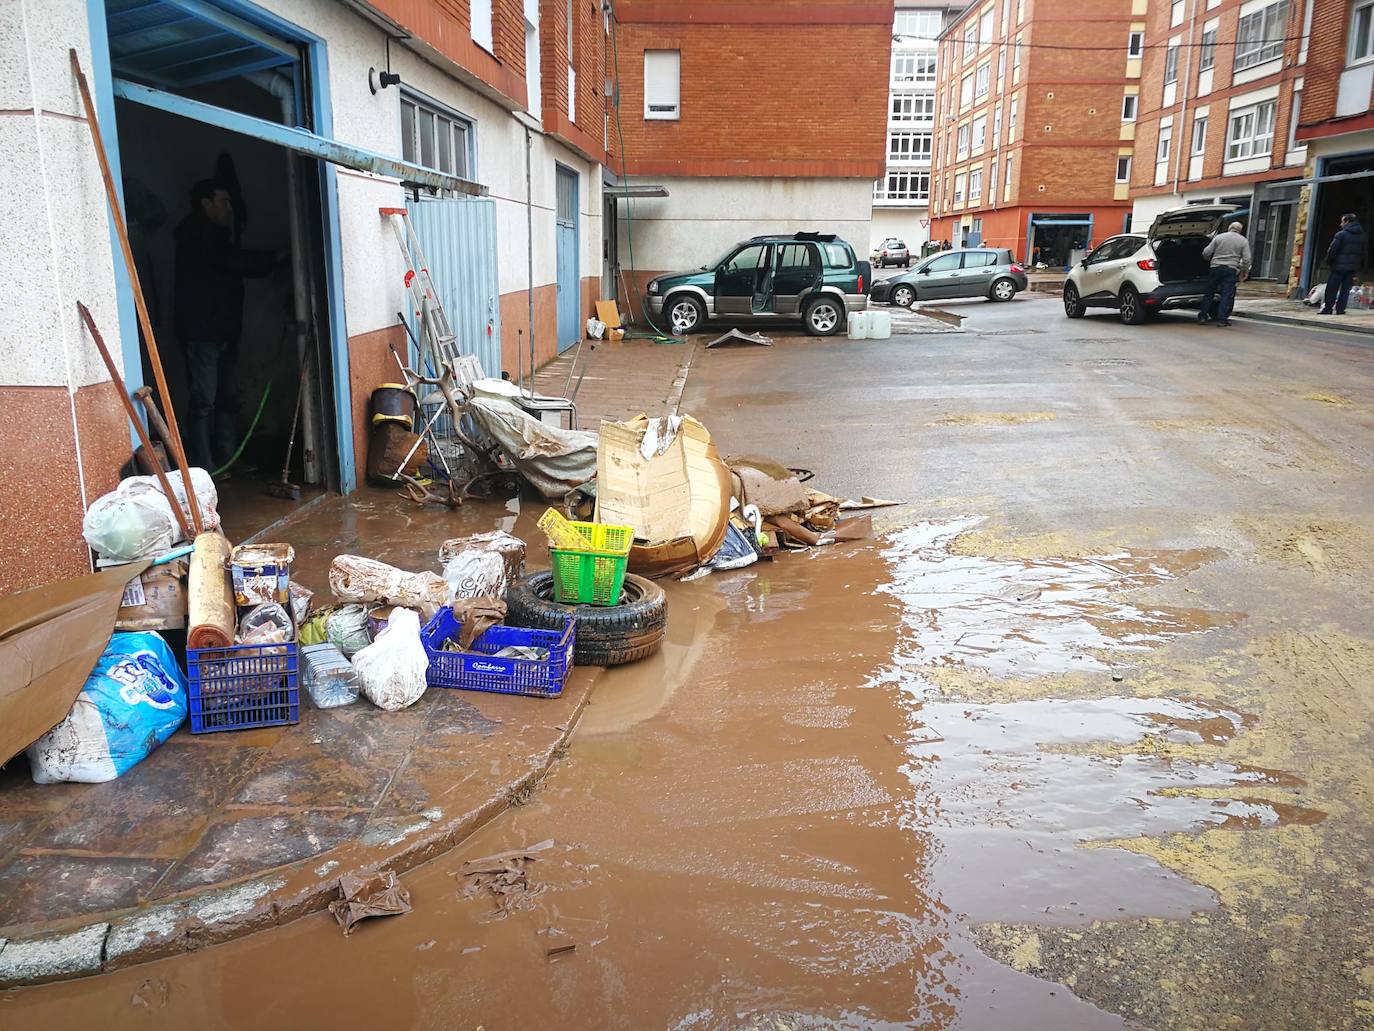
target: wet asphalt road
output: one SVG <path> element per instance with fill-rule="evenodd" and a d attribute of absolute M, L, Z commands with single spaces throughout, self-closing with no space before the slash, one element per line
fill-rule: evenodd
<path fill-rule="evenodd" d="M 1181 315 L 1127 328 L 1107 314 L 1069 323 L 1054 299 L 1026 295 L 1008 304 L 953 302 L 966 331 L 862 342 L 783 337 L 771 348 L 698 352 L 681 406 L 711 427 L 723 453 L 762 454 L 815 471 L 814 485 L 835 495 L 873 494 L 906 502 L 880 517 L 881 539 L 671 586 L 669 642 L 661 656 L 604 677 L 565 757 L 539 791 L 456 851 L 407 876 L 416 911 L 341 937 L 327 914 L 200 953 L 78 983 L 0 995 L 0 1025 L 129 1027 L 1018 1028 L 1360 1028 L 1374 1009 L 1374 920 L 1371 909 L 1374 550 L 1374 350 L 1364 337 L 1296 335 L 1271 327 L 1200 328 Z M 469 890 L 461 860 L 552 838 L 525 890 L 506 900 Z M 549 958 L 548 942 L 574 941 L 577 950 Z"/>

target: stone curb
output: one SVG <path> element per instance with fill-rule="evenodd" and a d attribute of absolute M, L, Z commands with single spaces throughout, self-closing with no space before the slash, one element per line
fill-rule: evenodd
<path fill-rule="evenodd" d="M 1317 332 L 1330 332 L 1363 336 L 1374 336 L 1374 329 L 1351 325 L 1343 325 L 1333 317 L 1332 324 L 1319 324 L 1296 318 L 1268 313 L 1247 312 L 1237 309 L 1232 312 L 1232 318 L 1239 318 Z"/>
<path fill-rule="evenodd" d="M 506 783 L 468 811 L 444 822 L 417 813 L 417 822 L 400 829 L 389 844 L 407 843 L 395 852 L 352 866 L 338 857 L 353 847 L 368 847 L 357 841 L 306 861 L 274 870 L 271 874 L 228 885 L 220 885 L 67 931 L 21 939 L 0 939 L 0 989 L 62 981 L 118 970 L 239 938 L 325 909 L 337 896 L 338 875 L 351 869 L 388 870 L 401 874 L 456 847 L 542 781 L 561 756 L 600 677 L 598 671 L 587 686 L 563 730 L 546 750 L 539 764 L 515 781 Z"/>

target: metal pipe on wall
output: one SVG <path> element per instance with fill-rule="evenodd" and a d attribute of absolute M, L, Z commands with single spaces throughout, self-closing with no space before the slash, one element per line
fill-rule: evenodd
<path fill-rule="evenodd" d="M 529 331 L 528 341 L 529 353 L 528 368 L 532 385 L 535 360 L 535 311 L 534 288 L 533 227 L 532 182 L 532 149 L 533 137 L 529 127 L 525 125 L 526 153 L 525 157 L 526 185 L 527 237 L 527 268 L 528 286 L 527 290 Z"/>
<path fill-rule="evenodd" d="M 311 323 L 310 282 L 307 268 L 300 196 L 301 184 L 296 154 L 286 151 L 289 224 L 293 289 L 293 314 L 297 356 L 300 368 L 307 368 L 307 351 L 312 344 L 307 328 Z M 321 419 L 318 400 L 319 390 L 317 366 L 311 366 L 303 389 L 301 410 L 303 481 L 311 485 L 323 482 L 320 458 Z M 296 126 L 295 83 L 290 77 L 274 72 L 255 72 L 245 77 L 268 92 L 281 104 L 283 125 Z"/>

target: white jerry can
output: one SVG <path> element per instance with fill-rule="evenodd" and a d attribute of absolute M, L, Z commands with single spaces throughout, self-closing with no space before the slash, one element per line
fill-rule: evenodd
<path fill-rule="evenodd" d="M 865 313 L 868 318 L 867 338 L 872 339 L 888 339 L 891 335 L 891 313 L 884 310 L 870 310 Z"/>
<path fill-rule="evenodd" d="M 848 315 L 848 325 L 847 334 L 849 339 L 854 340 L 868 339 L 869 335 L 869 312 L 853 312 Z"/>

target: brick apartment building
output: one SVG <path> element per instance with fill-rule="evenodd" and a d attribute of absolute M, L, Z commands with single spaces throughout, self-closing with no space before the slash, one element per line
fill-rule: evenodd
<path fill-rule="evenodd" d="M 1324 281 L 1327 274 L 1323 256 L 1344 212 L 1357 213 L 1368 233 L 1374 224 L 1374 0 L 1313 0 L 1302 102 L 1297 118 L 1296 143 L 1305 145 L 1307 160 L 1304 174 L 1309 184 L 1297 208 L 1298 244 L 1294 251 L 1292 279 L 1304 289 Z M 1374 262 L 1368 252 L 1358 279 L 1367 285 L 1374 274 Z"/>
<path fill-rule="evenodd" d="M 644 285 L 657 274 L 704 265 L 737 241 L 765 233 L 807 230 L 836 233 L 862 253 L 869 241 L 874 181 L 883 174 L 888 71 L 893 21 L 893 0 L 691 0 L 616 0 L 621 127 L 624 133 L 625 175 L 633 190 L 664 195 L 624 199 L 619 206 L 618 262 L 637 314 Z M 611 126 L 613 152 L 617 127 Z"/>
<path fill-rule="evenodd" d="M 1299 206 L 1306 155 L 1304 142 L 1295 136 L 1300 112 L 1309 100 L 1304 71 L 1314 10 L 1309 0 L 1152 0 L 1144 22 L 1142 76 L 1138 104 L 1123 109 L 1123 120 L 1135 119 L 1136 146 L 1130 193 L 1133 203 L 1133 229 L 1144 230 L 1159 211 L 1189 203 L 1230 203 L 1236 205 L 1255 253 L 1252 277 L 1286 284 L 1299 226 Z"/>
<path fill-rule="evenodd" d="M 893 40 L 889 79 L 886 170 L 883 177 L 874 182 L 871 248 L 876 250 L 887 237 L 897 237 L 907 244 L 913 254 L 919 254 L 929 236 L 929 204 L 937 74 L 938 38 L 948 20 L 958 11 L 957 6 L 932 0 L 897 0 L 893 29 Z"/>
<path fill-rule="evenodd" d="M 1089 6 L 1075 0 L 979 0 L 965 7 L 941 35 L 932 185 L 932 239 L 948 239 L 956 246 L 975 244 L 1009 248 L 1018 259 L 1051 267 L 1065 267 L 1098 241 L 1123 230 L 1129 210 L 1125 184 L 1116 182 L 1121 159 L 1132 155 L 1131 135 L 1119 118 L 1125 93 L 1136 85 L 1140 60 L 1130 52 L 1133 28 L 1141 21 L 1146 0 L 1099 0 Z"/>

